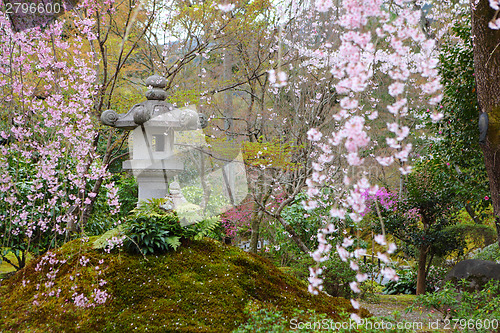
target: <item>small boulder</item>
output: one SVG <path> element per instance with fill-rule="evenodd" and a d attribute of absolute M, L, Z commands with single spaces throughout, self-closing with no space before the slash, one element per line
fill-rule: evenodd
<path fill-rule="evenodd" d="M 500 280 L 500 265 L 493 261 L 474 259 L 470 259 L 462 261 L 455 265 L 447 275 L 445 279 L 447 281 L 457 282 L 463 279 L 467 280 L 469 283 L 469 289 L 474 290 L 479 290 L 483 288 L 486 283 L 493 279 Z"/>

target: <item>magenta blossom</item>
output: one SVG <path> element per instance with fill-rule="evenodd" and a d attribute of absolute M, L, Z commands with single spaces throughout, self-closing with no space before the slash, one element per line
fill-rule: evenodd
<path fill-rule="evenodd" d="M 397 194 L 393 192 L 388 191 L 386 188 L 382 187 L 377 191 L 375 195 L 369 194 L 369 191 L 364 192 L 363 195 L 366 199 L 367 203 L 367 207 L 361 215 L 364 216 L 372 211 L 373 206 L 375 201 L 379 202 L 379 203 L 384 209 L 389 210 L 391 209 L 394 210 L 396 209 Z"/>

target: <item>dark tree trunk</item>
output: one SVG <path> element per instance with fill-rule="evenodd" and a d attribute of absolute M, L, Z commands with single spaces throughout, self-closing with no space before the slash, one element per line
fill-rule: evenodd
<path fill-rule="evenodd" d="M 418 267 L 417 274 L 417 279 L 416 294 L 418 295 L 425 294 L 426 290 L 426 264 L 427 260 L 428 248 L 427 246 L 421 246 L 419 249 Z"/>
<path fill-rule="evenodd" d="M 471 32 L 473 41 L 474 61 L 474 68 L 477 90 L 478 101 L 482 112 L 486 112 L 489 117 L 489 124 L 486 141 L 481 147 L 483 152 L 486 170 L 488 175 L 492 202 L 496 219 L 496 226 L 499 245 L 500 243 L 500 130 L 500 49 L 499 45 L 500 39 L 500 30 L 493 30 L 488 27 L 488 23 L 493 17 L 495 12 L 489 5 L 489 0 L 481 0 L 475 5 L 476 0 L 471 0 L 472 18 L 472 28 Z"/>
<path fill-rule="evenodd" d="M 480 224 L 481 222 L 477 216 L 474 210 L 471 206 L 470 204 L 466 204 L 465 207 L 466 210 L 469 215 L 473 220 L 475 224 Z"/>

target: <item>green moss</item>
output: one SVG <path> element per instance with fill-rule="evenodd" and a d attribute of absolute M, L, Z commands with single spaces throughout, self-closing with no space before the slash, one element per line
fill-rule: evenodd
<path fill-rule="evenodd" d="M 57 251 L 57 258 L 66 260 L 65 264 L 57 264 L 58 271 L 54 286 L 46 291 L 43 286 L 49 267 L 37 272 L 35 268 L 40 259 L 34 260 L 24 269 L 8 280 L 0 288 L 0 331 L 61 332 L 128 332 L 132 331 L 219 332 L 230 332 L 248 319 L 248 314 L 244 310 L 250 306 L 282 311 L 284 315 L 292 315 L 293 309 L 314 310 L 318 313 L 325 313 L 329 318 L 338 319 L 338 313 L 353 310 L 348 300 L 321 295 L 315 296 L 308 293 L 304 283 L 279 270 L 268 260 L 210 239 L 187 242 L 177 251 L 161 255 L 142 256 L 123 253 L 108 254 L 91 248 L 96 238 L 92 238 L 87 241 L 76 240 L 67 244 Z M 105 305 L 83 308 L 75 306 L 72 296 L 74 291 L 89 297 L 102 278 L 108 282 L 103 288 L 112 296 Z M 40 295 L 47 291 L 61 289 L 59 297 Z M 83 254 L 89 261 L 89 265 L 82 267 L 80 259 Z"/>

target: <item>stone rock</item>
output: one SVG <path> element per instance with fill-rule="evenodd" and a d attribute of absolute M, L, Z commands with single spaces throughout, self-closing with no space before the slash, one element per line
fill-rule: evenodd
<path fill-rule="evenodd" d="M 492 261 L 473 259 L 469 259 L 460 262 L 453 267 L 444 280 L 448 281 L 457 282 L 463 279 L 467 280 L 469 283 L 469 289 L 474 290 L 479 290 L 483 288 L 486 283 L 493 279 L 500 280 L 500 265 Z"/>

